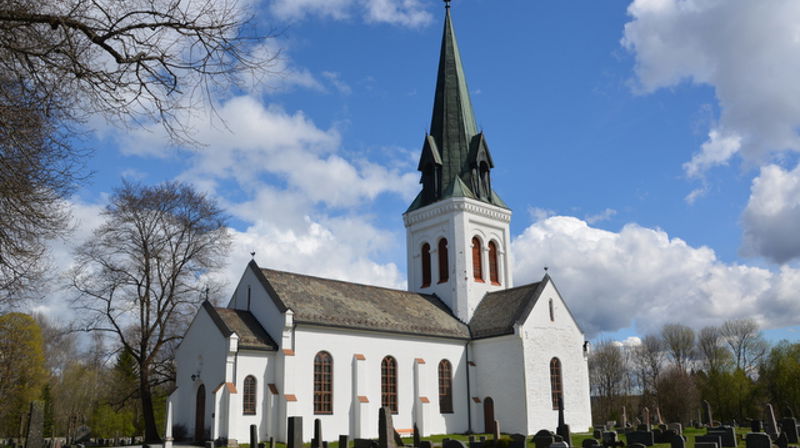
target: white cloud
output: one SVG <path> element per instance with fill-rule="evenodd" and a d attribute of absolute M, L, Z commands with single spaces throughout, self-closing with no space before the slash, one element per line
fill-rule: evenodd
<path fill-rule="evenodd" d="M 777 263 L 784 263 L 800 256 L 800 165 L 789 171 L 775 165 L 769 165 L 761 168 L 759 176 L 754 179 L 751 188 L 751 194 L 742 216 L 743 236 L 742 253 L 751 256 L 757 255 L 765 257 Z"/>
<path fill-rule="evenodd" d="M 321 74 L 343 95 L 348 95 L 352 93 L 352 88 L 345 82 L 341 78 L 339 73 L 333 72 L 325 71 Z"/>
<path fill-rule="evenodd" d="M 610 219 L 617 214 L 616 210 L 610 208 L 606 208 L 605 210 L 597 214 L 586 216 L 585 219 L 589 224 L 595 224 L 599 222 L 606 221 Z"/>
<path fill-rule="evenodd" d="M 554 216 L 530 226 L 511 242 L 515 263 L 515 283 L 520 284 L 540 280 L 543 266 L 549 266 L 551 275 L 585 331 L 591 336 L 603 331 L 614 331 L 634 325 L 640 333 L 652 332 L 668 322 L 680 322 L 697 328 L 733 318 L 754 317 L 763 325 L 773 328 L 793 324 L 800 311 L 800 301 L 796 300 L 796 291 L 800 290 L 800 271 L 784 266 L 779 272 L 738 264 L 729 264 L 718 260 L 713 250 L 706 247 L 691 247 L 681 239 L 671 238 L 664 231 L 628 224 L 617 233 L 590 227 L 587 223 L 574 217 Z"/>
<path fill-rule="evenodd" d="M 344 20 L 352 18 L 354 14 L 361 16 L 363 20 L 369 23 L 383 23 L 411 27 L 417 27 L 427 25 L 432 21 L 432 17 L 420 0 L 275 0 L 270 7 L 272 14 L 280 19 L 289 20 L 301 20 L 308 16 L 316 16 L 338 20 Z"/>
<path fill-rule="evenodd" d="M 773 0 L 769 2 L 746 0 L 634 0 L 627 10 L 632 19 L 626 26 L 621 44 L 636 56 L 636 88 L 643 93 L 678 85 L 684 81 L 713 86 L 721 111 L 718 123 L 712 126 L 707 142 L 684 168 L 688 176 L 696 176 L 713 166 L 725 163 L 738 152 L 749 162 L 764 161 L 771 152 L 787 150 L 800 151 L 800 141 L 797 131 L 800 126 L 800 83 L 796 82 L 800 69 L 800 26 L 800 3 L 795 0 Z"/>

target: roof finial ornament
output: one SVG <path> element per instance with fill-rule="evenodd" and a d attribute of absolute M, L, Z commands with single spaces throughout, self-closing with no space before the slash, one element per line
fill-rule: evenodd
<path fill-rule="evenodd" d="M 449 9 L 451 5 L 450 4 L 451 0 L 444 0 L 445 4 L 445 8 L 448 9 Z"/>
<path fill-rule="evenodd" d="M 549 268 L 548 266 L 544 266 L 544 271 L 547 273 L 549 269 Z"/>
<path fill-rule="evenodd" d="M 250 255 L 251 255 L 251 259 L 254 259 L 254 257 L 256 253 L 256 251 L 255 250 L 251 250 Z"/>

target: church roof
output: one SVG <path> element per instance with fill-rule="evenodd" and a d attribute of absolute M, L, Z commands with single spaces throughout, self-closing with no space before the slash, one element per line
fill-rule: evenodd
<path fill-rule="evenodd" d="M 275 351 L 278 347 L 274 340 L 270 337 L 254 316 L 248 311 L 214 307 L 210 302 L 206 301 L 202 305 L 222 334 L 227 337 L 234 333 L 239 337 L 239 349 Z"/>
<path fill-rule="evenodd" d="M 292 309 L 295 323 L 302 323 L 344 328 L 460 339 L 470 339 L 470 333 L 467 325 L 459 321 L 436 296 L 322 278 L 268 269 L 261 269 L 251 260 L 251 266 L 262 275 L 262 282 L 280 310 Z"/>
<path fill-rule="evenodd" d="M 473 339 L 479 339 L 514 333 L 514 324 L 524 322 L 531 310 L 538 300 L 544 287 L 549 280 L 548 275 L 542 281 L 508 289 L 487 293 L 477 307 L 469 324 Z"/>

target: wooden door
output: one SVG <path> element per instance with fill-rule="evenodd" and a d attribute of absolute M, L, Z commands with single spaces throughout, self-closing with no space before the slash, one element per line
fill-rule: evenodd
<path fill-rule="evenodd" d="M 204 441 L 205 439 L 205 387 L 201 384 L 197 390 L 196 401 L 196 413 L 194 437 L 195 441 Z"/>
<path fill-rule="evenodd" d="M 484 433 L 490 434 L 494 432 L 494 420 L 495 422 L 493 399 L 490 397 L 486 397 L 484 400 L 484 424 L 485 428 Z"/>

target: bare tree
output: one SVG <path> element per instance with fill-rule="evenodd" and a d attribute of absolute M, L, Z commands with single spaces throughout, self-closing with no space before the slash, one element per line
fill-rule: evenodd
<path fill-rule="evenodd" d="M 689 361 L 692 359 L 694 353 L 695 337 L 694 331 L 690 327 L 680 324 L 667 324 L 662 327 L 662 336 L 665 345 L 675 366 L 684 372 L 687 371 Z"/>
<path fill-rule="evenodd" d="M 754 319 L 740 319 L 726 321 L 721 328 L 721 333 L 723 338 L 730 348 L 734 358 L 737 369 L 741 369 L 749 373 L 755 368 L 760 360 L 764 357 L 768 350 L 768 345 L 761 335 L 759 327 L 757 323 Z"/>
<path fill-rule="evenodd" d="M 708 326 L 701 329 L 697 338 L 697 349 L 699 354 L 702 358 L 707 372 L 719 372 L 724 366 L 728 364 L 731 358 L 730 354 L 724 346 L 724 342 L 720 328 L 713 326 Z"/>
<path fill-rule="evenodd" d="M 203 299 L 202 289 L 207 286 L 207 275 L 221 266 L 228 249 L 230 240 L 223 213 L 215 203 L 187 185 L 172 183 L 149 187 L 126 183 L 114 193 L 104 213 L 106 221 L 77 252 L 77 266 L 73 273 L 73 283 L 79 294 L 74 303 L 84 319 L 84 330 L 110 333 L 136 361 L 146 441 L 159 440 L 153 410 L 152 387 L 172 379 L 164 377 L 166 356 L 171 346 L 179 341 L 188 320 Z"/>
<path fill-rule="evenodd" d="M 235 0 L 0 0 L 0 306 L 4 307 L 39 284 L 45 269 L 46 242 L 67 230 L 68 210 L 64 201 L 85 173 L 80 169 L 87 155 L 70 144 L 80 124 L 97 115 L 122 126 L 160 124 L 174 143 L 193 142 L 186 118 L 195 110 L 213 110 L 214 94 L 236 85 L 246 73 L 265 75 L 274 56 L 263 43 L 269 34 L 260 34 L 250 22 L 245 7 Z"/>
<path fill-rule="evenodd" d="M 665 357 L 664 345 L 662 341 L 658 336 L 652 335 L 647 335 L 642 339 L 642 343 L 636 348 L 633 354 L 633 362 L 636 368 L 642 393 L 643 395 L 654 397 L 657 391 L 658 379 L 661 373 Z"/>
<path fill-rule="evenodd" d="M 589 360 L 590 377 L 594 395 L 600 398 L 602 411 L 601 416 L 607 419 L 611 416 L 618 403 L 619 399 L 625 392 L 627 369 L 622 348 L 615 342 L 606 340 L 598 343 L 592 351 Z"/>

